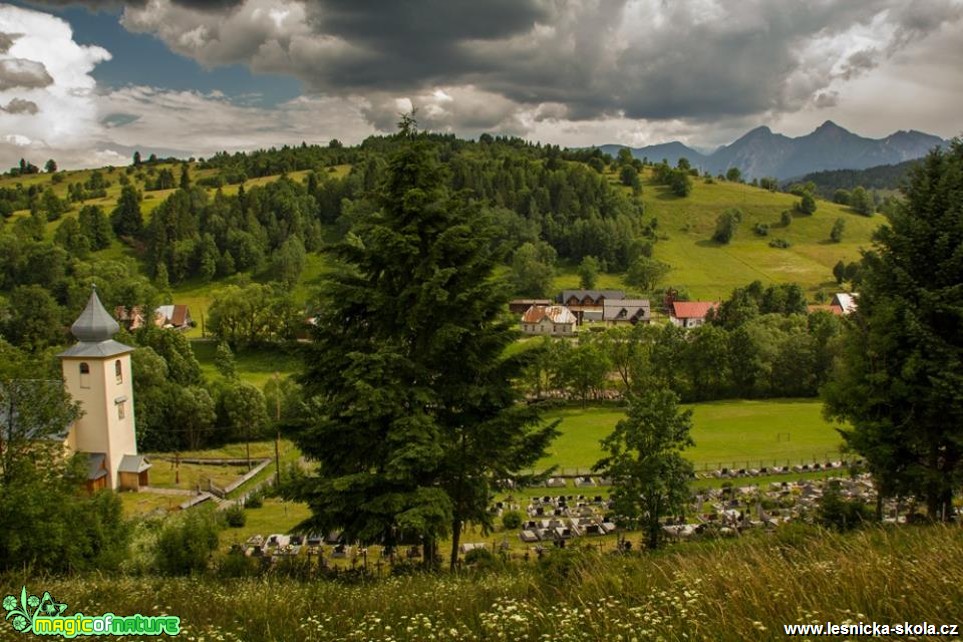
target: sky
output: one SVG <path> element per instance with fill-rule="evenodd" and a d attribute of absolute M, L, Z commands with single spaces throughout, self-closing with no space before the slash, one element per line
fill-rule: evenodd
<path fill-rule="evenodd" d="M 898 130 L 915 129 L 947 138 L 963 134 L 963 0 L 385 0 L 18 0 L 0 4 L 0 168 L 12 167 L 23 157 L 40 166 L 51 157 L 63 168 L 129 164 L 133 151 L 186 157 L 335 139 L 354 145 L 369 135 L 394 131 L 399 115 L 414 108 L 420 128 L 472 138 L 485 131 L 571 147 L 619 143 L 635 147 L 677 140 L 701 150 L 711 150 L 762 124 L 790 136 L 804 135 L 828 119 L 863 136 L 880 138 Z"/>

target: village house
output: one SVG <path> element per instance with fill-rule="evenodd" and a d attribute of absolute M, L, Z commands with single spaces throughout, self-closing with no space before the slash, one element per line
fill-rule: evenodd
<path fill-rule="evenodd" d="M 594 321 L 602 321 L 604 304 L 608 300 L 620 300 L 626 298 L 623 290 L 563 290 L 558 298 L 558 302 L 567 307 L 575 315 L 578 324 Z"/>
<path fill-rule="evenodd" d="M 670 321 L 675 325 L 684 328 L 691 328 L 700 326 L 704 324 L 706 317 L 710 311 L 718 306 L 718 302 L 692 301 L 672 301 L 670 308 Z"/>
<path fill-rule="evenodd" d="M 160 305 L 155 312 L 155 322 L 159 327 L 172 329 L 185 330 L 191 328 L 194 324 L 187 305 L 180 304 Z"/>
<path fill-rule="evenodd" d="M 153 323 L 155 327 L 180 330 L 186 330 L 194 326 L 188 306 L 180 304 L 161 305 L 155 309 Z M 131 308 L 124 306 L 115 306 L 114 317 L 129 330 L 136 330 L 144 326 L 146 322 L 142 307 L 138 306 Z"/>
<path fill-rule="evenodd" d="M 521 320 L 522 333 L 533 335 L 564 336 L 573 336 L 576 319 L 574 315 L 567 307 L 558 305 L 550 306 L 533 305 L 526 311 Z"/>
<path fill-rule="evenodd" d="M 66 432 L 64 443 L 68 453 L 80 452 L 88 455 L 89 471 L 87 485 L 91 491 L 102 488 L 136 490 L 148 485 L 150 462 L 137 452 L 130 353 L 135 349 L 112 339 L 120 325 L 105 310 L 94 289 L 84 310 L 70 329 L 78 343 L 59 354 L 66 388 L 71 397 L 80 403 L 83 414 Z"/>
<path fill-rule="evenodd" d="M 608 325 L 619 325 L 643 323 L 649 323 L 651 319 L 651 310 L 650 301 L 646 299 L 620 299 L 616 300 L 604 300 L 602 320 Z"/>
<path fill-rule="evenodd" d="M 835 294 L 831 303 L 831 306 L 838 306 L 842 312 L 842 315 L 848 315 L 855 311 L 857 307 L 858 293 L 839 293 Z"/>
<path fill-rule="evenodd" d="M 513 314 L 524 314 L 532 305 L 551 306 L 554 302 L 550 299 L 539 299 L 527 298 L 525 299 L 514 299 L 509 302 L 509 311 Z"/>

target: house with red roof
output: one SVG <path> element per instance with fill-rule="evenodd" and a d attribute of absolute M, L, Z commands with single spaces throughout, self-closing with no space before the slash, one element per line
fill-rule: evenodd
<path fill-rule="evenodd" d="M 688 328 L 697 327 L 703 324 L 710 310 L 719 306 L 718 302 L 692 301 L 672 301 L 670 309 L 670 321 L 675 325 L 684 328 Z"/>
<path fill-rule="evenodd" d="M 524 334 L 533 335 L 564 336 L 573 336 L 576 323 L 576 317 L 567 307 L 560 305 L 547 306 L 533 305 L 526 311 L 521 320 L 521 329 Z"/>

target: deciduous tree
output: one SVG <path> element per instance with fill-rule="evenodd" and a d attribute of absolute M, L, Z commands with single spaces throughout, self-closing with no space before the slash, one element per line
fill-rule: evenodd
<path fill-rule="evenodd" d="M 682 514 L 689 500 L 688 482 L 693 473 L 692 464 L 681 455 L 683 450 L 695 444 L 690 436 L 692 410 L 679 411 L 677 395 L 667 389 L 653 388 L 630 401 L 626 419 L 621 420 L 610 435 L 601 441 L 605 455 L 593 468 L 612 480 L 613 488 L 612 497 L 614 511 L 622 517 L 643 527 L 649 549 L 657 549 L 661 541 L 661 519 L 666 516 Z"/>

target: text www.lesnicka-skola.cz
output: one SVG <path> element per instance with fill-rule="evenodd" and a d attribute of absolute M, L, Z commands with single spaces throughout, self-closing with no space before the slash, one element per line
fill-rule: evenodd
<path fill-rule="evenodd" d="M 838 624 L 827 622 L 823 624 L 789 624 L 783 625 L 785 635 L 793 636 L 826 636 L 849 635 L 869 636 L 936 635 L 951 637 L 959 635 L 959 625 L 955 624 L 936 625 L 925 622 L 916 624 L 907 622 L 894 624 L 868 623 L 863 622 Z"/>

